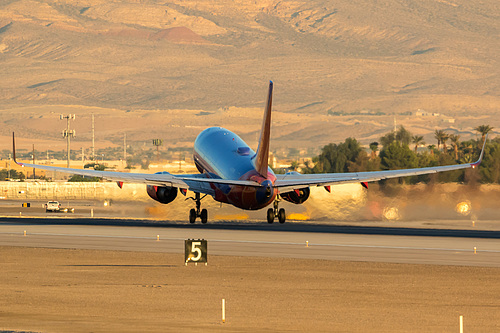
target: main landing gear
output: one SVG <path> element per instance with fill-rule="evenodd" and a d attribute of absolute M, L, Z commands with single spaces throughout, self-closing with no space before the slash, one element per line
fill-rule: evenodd
<path fill-rule="evenodd" d="M 275 217 L 277 217 L 280 224 L 281 224 L 285 223 L 286 219 L 286 214 L 285 209 L 281 208 L 282 209 L 278 209 L 278 205 L 280 200 L 277 197 L 274 203 L 274 208 L 269 208 L 267 211 L 267 220 L 270 225 L 274 222 Z"/>
<path fill-rule="evenodd" d="M 201 206 L 201 201 L 206 195 L 202 197 L 200 197 L 200 193 L 195 193 L 195 198 L 187 198 L 194 200 L 196 203 L 196 211 L 195 209 L 191 209 L 189 215 L 189 221 L 191 224 L 195 223 L 197 217 L 199 217 L 202 223 L 206 224 L 208 220 L 208 213 L 206 209 L 204 209 L 200 210 Z"/>

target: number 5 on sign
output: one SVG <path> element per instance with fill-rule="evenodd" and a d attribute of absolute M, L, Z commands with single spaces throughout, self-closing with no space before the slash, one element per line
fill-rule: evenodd
<path fill-rule="evenodd" d="M 203 263 L 207 263 L 207 241 L 203 239 L 199 239 L 195 240 L 193 239 L 185 240 L 185 263 L 192 262 L 198 263 L 199 262 Z"/>

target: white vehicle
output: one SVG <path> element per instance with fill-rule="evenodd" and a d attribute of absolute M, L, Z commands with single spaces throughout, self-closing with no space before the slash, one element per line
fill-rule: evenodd
<path fill-rule="evenodd" d="M 74 208 L 64 207 L 62 207 L 60 203 L 57 201 L 50 201 L 45 204 L 46 210 L 46 212 L 50 212 L 69 213 L 74 213 Z"/>
<path fill-rule="evenodd" d="M 61 208 L 61 204 L 57 201 L 50 201 L 45 205 L 46 207 L 46 212 L 59 212 Z"/>

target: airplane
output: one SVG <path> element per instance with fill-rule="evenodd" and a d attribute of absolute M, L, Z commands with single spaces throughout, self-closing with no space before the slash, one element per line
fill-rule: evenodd
<path fill-rule="evenodd" d="M 189 222 L 194 224 L 198 217 L 204 225 L 208 220 L 208 213 L 206 209 L 201 209 L 201 200 L 207 196 L 212 196 L 214 200 L 246 210 L 259 210 L 273 204 L 267 211 L 267 222 L 271 224 L 277 218 L 282 225 L 286 220 L 286 211 L 278 205 L 280 199 L 296 204 L 303 204 L 310 197 L 310 186 L 323 186 L 329 193 L 333 184 L 360 183 L 367 189 L 367 183 L 385 179 L 428 174 L 447 171 L 478 167 L 483 158 L 486 139 L 477 162 L 455 165 L 408 169 L 346 173 L 302 174 L 294 171 L 283 174 L 275 174 L 268 165 L 270 143 L 273 83 L 270 81 L 257 151 L 255 152 L 236 134 L 222 127 L 211 127 L 204 130 L 197 136 L 194 145 L 194 162 L 199 173 L 178 175 L 163 171 L 153 174 L 104 171 L 75 169 L 16 162 L 15 137 L 13 132 L 13 160 L 20 166 L 101 178 L 116 181 L 120 188 L 126 183 L 142 183 L 146 185 L 147 194 L 154 200 L 164 204 L 170 204 L 180 191 L 185 197 L 188 189 L 194 193 L 195 208 L 189 211 Z"/>

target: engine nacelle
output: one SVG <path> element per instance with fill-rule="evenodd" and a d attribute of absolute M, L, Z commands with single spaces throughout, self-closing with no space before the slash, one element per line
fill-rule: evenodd
<path fill-rule="evenodd" d="M 167 204 L 171 202 L 176 198 L 178 191 L 176 187 L 160 186 L 156 186 L 148 185 L 147 188 L 147 192 L 150 197 L 154 200 L 159 202 L 163 204 Z"/>
<path fill-rule="evenodd" d="M 304 203 L 309 197 L 310 195 L 310 190 L 307 186 L 307 188 L 304 188 L 280 194 L 281 198 L 282 198 L 287 201 L 296 204 L 300 204 Z"/>

